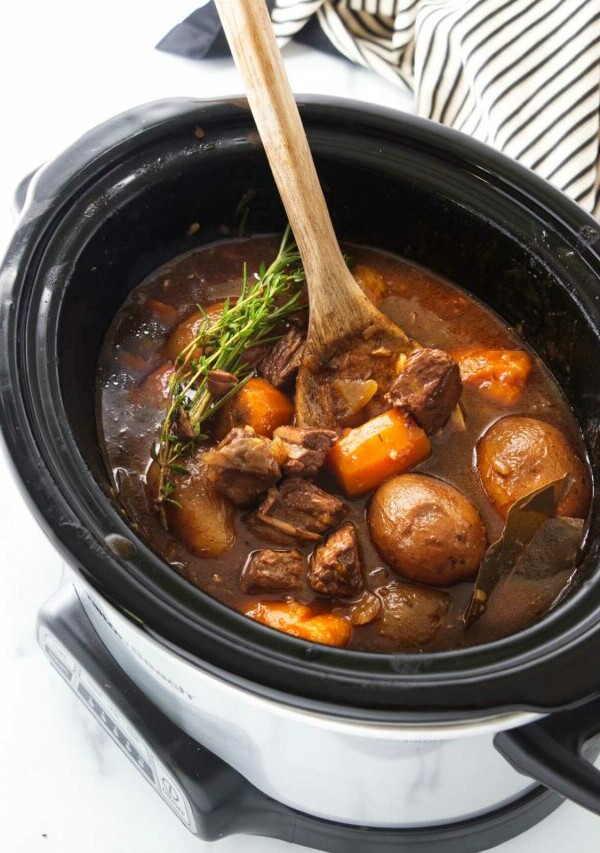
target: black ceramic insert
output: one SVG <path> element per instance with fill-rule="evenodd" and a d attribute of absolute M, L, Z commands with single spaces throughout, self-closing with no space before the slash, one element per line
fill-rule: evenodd
<path fill-rule="evenodd" d="M 560 608 L 536 626 L 499 642 L 464 651 L 432 655 L 373 655 L 318 646 L 272 631 L 235 613 L 184 581 L 131 532 L 111 497 L 94 427 L 94 376 L 100 344 L 115 311 L 133 286 L 165 260 L 236 228 L 235 211 L 242 197 L 253 191 L 248 224 L 255 233 L 282 229 L 284 216 L 256 131 L 243 101 L 215 103 L 175 99 L 138 108 L 93 130 L 40 173 L 1 271 L 0 342 L 0 420 L 8 450 L 36 514 L 53 540 L 84 577 L 116 606 L 135 614 L 147 631 L 209 671 L 287 703 L 323 708 L 327 713 L 397 719 L 456 718 L 514 708 L 555 708 L 600 691 L 597 662 L 600 646 L 599 518 L 595 501 L 581 588 Z M 564 389 L 582 429 L 597 477 L 600 450 L 598 422 L 600 378 L 600 264 L 597 222 L 530 171 L 458 133 L 423 120 L 350 102 L 300 100 L 301 111 L 339 238 L 387 248 L 448 277 L 479 296 L 519 330 L 548 365 Z M 136 545 L 131 558 L 117 557 L 105 539 L 116 532 Z M 185 235 L 191 221 L 202 226 L 193 239 Z"/>

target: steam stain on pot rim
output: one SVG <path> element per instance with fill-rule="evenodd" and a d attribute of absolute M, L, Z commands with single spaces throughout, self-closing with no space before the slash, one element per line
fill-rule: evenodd
<path fill-rule="evenodd" d="M 137 553 L 137 547 L 130 539 L 118 534 L 113 533 L 107 535 L 105 538 L 105 542 L 113 553 L 118 557 L 125 560 L 132 559 Z"/>

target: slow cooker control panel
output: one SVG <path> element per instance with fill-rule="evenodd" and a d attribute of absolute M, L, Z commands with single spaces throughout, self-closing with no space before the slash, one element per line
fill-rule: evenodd
<path fill-rule="evenodd" d="M 178 783 L 156 754 L 131 723 L 124 716 L 105 691 L 77 661 L 49 628 L 42 624 L 39 628 L 38 641 L 47 658 L 91 713 L 104 730 L 137 768 L 145 779 L 150 783 L 186 827 L 194 834 L 197 830 L 191 804 Z"/>

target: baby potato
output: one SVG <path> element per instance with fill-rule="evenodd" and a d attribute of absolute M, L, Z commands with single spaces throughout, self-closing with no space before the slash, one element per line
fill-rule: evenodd
<path fill-rule="evenodd" d="M 332 613 L 317 613 L 310 607 L 294 600 L 282 601 L 268 601 L 259 602 L 248 606 L 244 611 L 245 615 L 267 626 L 296 637 L 322 644 L 340 647 L 345 646 L 349 641 L 352 631 L 351 623 L 342 616 Z"/>
<path fill-rule="evenodd" d="M 179 355 L 197 336 L 203 323 L 206 323 L 206 315 L 213 315 L 223 310 L 224 302 L 218 302 L 205 308 L 204 311 L 196 311 L 181 322 L 175 329 L 170 336 L 166 344 L 164 352 L 167 357 L 174 363 Z"/>
<path fill-rule="evenodd" d="M 177 537 L 182 539 L 190 550 L 202 557 L 220 557 L 229 550 L 235 539 L 235 529 L 234 525 L 235 507 L 231 502 L 217 491 L 207 476 L 207 467 L 202 460 L 201 453 L 194 460 L 185 460 L 184 464 L 189 473 L 172 475 L 171 479 L 177 484 L 173 497 L 180 506 L 168 502 L 165 507 L 169 530 Z M 147 484 L 150 495 L 154 498 L 157 490 L 159 469 L 157 463 L 153 461 L 147 473 Z"/>
<path fill-rule="evenodd" d="M 399 647 L 412 651 L 423 648 L 435 638 L 442 626 L 444 618 L 450 609 L 451 597 L 447 592 L 397 580 L 377 590 L 381 603 L 381 613 L 379 631 L 381 635 L 396 642 Z"/>
<path fill-rule="evenodd" d="M 150 374 L 138 388 L 134 389 L 132 397 L 135 404 L 154 410 L 158 413 L 167 408 L 170 389 L 170 379 L 174 372 L 174 368 L 169 360 L 159 367 Z"/>
<path fill-rule="evenodd" d="M 588 511 L 590 499 L 590 485 L 587 470 L 563 434 L 553 425 L 538 419 L 519 416 L 507 416 L 495 422 L 487 431 L 477 444 L 477 468 L 483 486 L 490 500 L 502 516 L 506 516 L 511 505 L 529 493 L 569 473 L 573 479 L 570 487 L 557 506 L 558 515 L 584 519 Z"/>
<path fill-rule="evenodd" d="M 428 585 L 445 586 L 472 577 L 478 568 L 486 548 L 486 532 L 478 511 L 457 489 L 433 477 L 417 474 L 404 474 L 390 479 L 381 485 L 374 495 L 368 510 L 368 523 L 372 540 L 384 559 L 401 575 Z"/>

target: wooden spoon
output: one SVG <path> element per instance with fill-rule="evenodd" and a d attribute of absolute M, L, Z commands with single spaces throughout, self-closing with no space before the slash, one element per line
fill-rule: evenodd
<path fill-rule="evenodd" d="M 376 378 L 383 391 L 393 378 L 395 362 L 399 352 L 409 352 L 415 347 L 406 334 L 374 307 L 351 275 L 338 244 L 298 110 L 288 80 L 264 0 L 215 0 L 233 57 L 244 81 L 249 104 L 296 240 L 306 275 L 310 307 L 309 325 L 304 358 L 296 386 L 296 418 L 299 425 L 335 428 L 338 424 L 332 380 L 334 376 L 351 379 Z M 384 364 L 387 349 L 390 353 L 388 364 Z"/>

